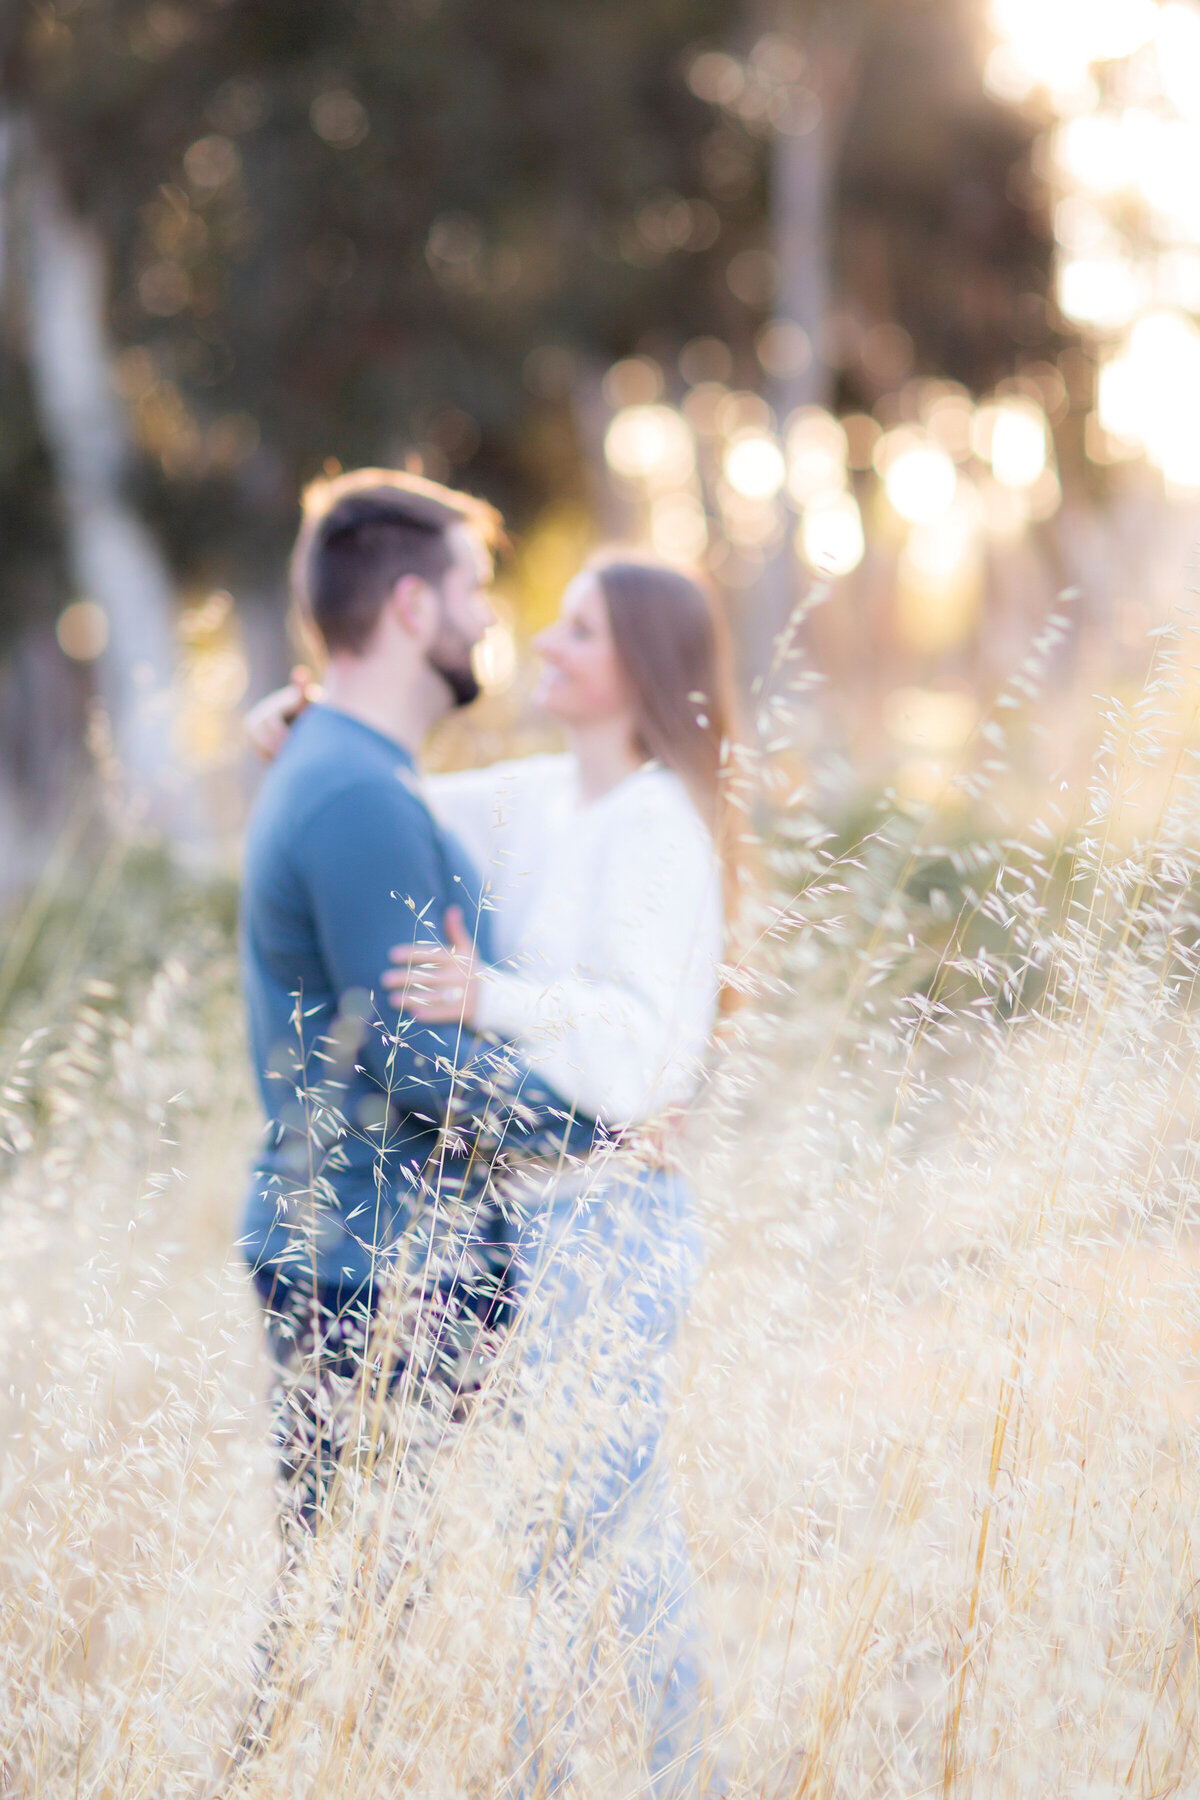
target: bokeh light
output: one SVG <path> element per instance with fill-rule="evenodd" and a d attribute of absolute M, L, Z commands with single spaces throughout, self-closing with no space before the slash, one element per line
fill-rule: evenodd
<path fill-rule="evenodd" d="M 723 464 L 725 479 L 735 492 L 751 500 L 767 500 L 773 498 L 783 485 L 786 471 L 784 456 L 774 438 L 755 431 L 745 431 L 734 436 L 727 446 Z"/>
<path fill-rule="evenodd" d="M 1049 519 L 1058 511 L 1062 503 L 1062 489 L 1057 469 L 1047 466 L 1025 492 L 1031 518 L 1039 522 Z"/>
<path fill-rule="evenodd" d="M 1172 0 L 1160 8 L 1155 30 L 1159 74 L 1166 97 L 1185 118 L 1200 119 L 1200 12 L 1194 4 L 1186 4 L 1179 0 Z"/>
<path fill-rule="evenodd" d="M 927 430 L 938 446 L 956 461 L 963 461 L 970 455 L 972 423 L 975 409 L 969 395 L 964 392 L 943 392 L 936 395 L 923 410 L 923 419 Z"/>
<path fill-rule="evenodd" d="M 720 432 L 729 436 L 744 432 L 770 435 L 774 431 L 775 417 L 770 407 L 761 395 L 751 390 L 735 390 L 725 393 L 715 408 L 715 425 Z"/>
<path fill-rule="evenodd" d="M 853 493 L 824 494 L 806 506 L 797 534 L 797 545 L 803 559 L 816 574 L 839 578 L 849 574 L 863 561 L 866 545 L 861 512 Z"/>
<path fill-rule="evenodd" d="M 812 363 L 813 355 L 811 340 L 802 326 L 792 320 L 776 320 L 764 327 L 756 339 L 756 350 L 760 363 L 767 374 L 780 379 L 793 378 L 803 373 Z"/>
<path fill-rule="evenodd" d="M 694 449 L 692 435 L 685 418 L 666 405 L 643 404 L 624 407 L 611 421 L 604 441 L 604 453 L 609 466 L 618 474 L 634 480 L 676 482 L 690 475 L 694 466 Z"/>
<path fill-rule="evenodd" d="M 773 547 L 779 540 L 782 530 L 781 510 L 774 497 L 756 497 L 742 494 L 727 481 L 721 480 L 717 485 L 716 496 L 725 533 L 731 544 L 741 549 L 758 551 Z"/>
<path fill-rule="evenodd" d="M 695 385 L 682 401 L 682 412 L 689 425 L 701 437 L 715 437 L 721 434 L 721 415 L 724 402 L 729 398 L 729 391 L 723 383 L 715 380 L 706 380 Z"/>
<path fill-rule="evenodd" d="M 982 608 L 982 586 L 980 558 L 965 555 L 956 570 L 932 575 L 915 560 L 910 543 L 898 564 L 896 623 L 898 639 L 911 650 L 929 658 L 951 654 L 963 648 L 977 628 Z"/>
<path fill-rule="evenodd" d="M 977 509 L 959 501 L 934 520 L 914 526 L 902 553 L 902 567 L 923 582 L 940 585 L 957 579 L 972 556 L 977 543 L 979 517 Z"/>
<path fill-rule="evenodd" d="M 809 407 L 796 412 L 789 423 L 786 440 L 787 464 L 787 492 L 797 504 L 803 506 L 823 495 L 837 495 L 846 485 L 849 447 L 846 430 L 833 416 L 820 407 Z"/>
<path fill-rule="evenodd" d="M 518 655 L 515 635 L 511 624 L 506 618 L 498 618 L 485 632 L 474 648 L 471 661 L 474 673 L 485 693 L 502 693 L 510 687 L 515 677 L 518 664 Z"/>
<path fill-rule="evenodd" d="M 1100 367 L 1097 386 L 1097 419 L 1107 436 L 1140 447 L 1172 487 L 1188 490 L 1200 488 L 1200 453 L 1196 423 L 1200 415 L 1200 329 L 1184 314 L 1167 310 L 1146 314 L 1134 325 L 1122 350 Z"/>
<path fill-rule="evenodd" d="M 630 357 L 613 364 L 606 373 L 602 385 L 605 399 L 615 409 L 644 405 L 657 401 L 663 393 L 664 384 L 662 368 L 650 357 Z"/>
<path fill-rule="evenodd" d="M 726 383 L 733 371 L 733 357 L 728 347 L 720 338 L 705 336 L 690 340 L 679 353 L 678 366 L 682 379 L 692 387 L 709 382 Z"/>
<path fill-rule="evenodd" d="M 75 661 L 84 662 L 94 661 L 104 653 L 109 640 L 109 623 L 106 611 L 97 603 L 89 599 L 81 599 L 71 603 L 60 613 L 56 625 L 56 634 L 59 645 L 66 656 Z"/>
<path fill-rule="evenodd" d="M 1096 340 L 1099 362 L 1095 411 L 1086 422 L 1085 449 L 1092 461 L 1109 465 L 1141 455 L 1161 472 L 1168 489 L 1192 493 L 1200 486 L 1200 455 L 1193 446 L 1200 395 L 1200 334 L 1191 315 L 1200 309 L 1200 6 L 1188 0 L 993 0 L 990 19 L 998 40 L 989 65 L 989 85 L 1019 101 L 1041 87 L 1058 117 L 1034 160 L 1054 191 L 1053 221 L 1058 250 L 1056 290 L 1060 312 Z M 1027 488 L 1028 511 L 1033 519 L 1048 517 L 1062 498 L 1052 457 L 1032 482 L 1013 482 L 1021 457 L 1006 450 L 995 473 L 1000 482 Z M 1027 448 L 1034 455 L 1032 420 Z"/>
<path fill-rule="evenodd" d="M 1047 433 L 1045 415 L 1034 401 L 1018 398 L 1005 400 L 997 406 L 991 434 L 990 458 L 994 475 L 1005 486 L 1020 488 L 1032 486 L 1047 468 Z"/>
<path fill-rule="evenodd" d="M 938 751 L 961 749 L 967 743 L 977 723 L 978 707 L 974 697 L 960 690 L 939 690 L 915 687 L 902 687 L 887 695 L 883 709 L 885 728 L 897 742 L 911 748 Z"/>
<path fill-rule="evenodd" d="M 1022 72 L 1031 87 L 1038 86 L 1066 102 L 1083 91 L 1092 65 L 1127 58 L 1150 41 L 1157 25 L 1157 8 L 1153 0 L 991 0 L 991 22 L 1002 43 L 1014 96 Z"/>
<path fill-rule="evenodd" d="M 242 642 L 240 626 L 233 598 L 226 590 L 216 590 L 186 605 L 178 618 L 181 657 L 178 678 L 178 702 L 172 725 L 176 748 L 184 763 L 196 769 L 213 769 L 236 762 L 244 749 L 238 711 L 249 684 L 249 667 Z"/>
<path fill-rule="evenodd" d="M 1053 143 L 1054 158 L 1063 174 L 1087 191 L 1099 195 L 1120 194 L 1132 183 L 1135 173 L 1136 144 L 1132 142 L 1137 129 L 1119 115 L 1106 112 L 1083 115 L 1067 120 L 1055 131 Z"/>
<path fill-rule="evenodd" d="M 910 441 L 916 434 L 905 433 L 905 442 L 897 448 L 897 453 L 882 457 L 882 470 L 886 494 L 893 509 L 901 518 L 913 524 L 929 523 L 940 517 L 953 503 L 958 480 L 955 464 L 945 451 L 932 442 Z M 881 441 L 881 448 L 889 442 L 886 438 Z M 896 438 L 900 433 L 887 435 Z"/>
<path fill-rule="evenodd" d="M 1006 487 L 989 474 L 978 482 L 977 488 L 983 525 L 989 537 L 999 544 L 1012 543 L 1020 539 L 1028 528 L 1032 516 L 1028 494 L 1023 490 Z"/>
<path fill-rule="evenodd" d="M 705 509 L 699 500 L 686 493 L 675 493 L 655 501 L 650 513 L 650 535 L 652 544 L 659 554 L 671 560 L 689 563 L 699 561 L 707 551 L 709 538 Z"/>
<path fill-rule="evenodd" d="M 1108 331 L 1126 325 L 1135 317 L 1147 297 L 1144 275 L 1129 257 L 1114 255 L 1064 259 L 1058 270 L 1057 283 L 1058 302 L 1064 316 L 1076 323 L 1102 331 Z"/>

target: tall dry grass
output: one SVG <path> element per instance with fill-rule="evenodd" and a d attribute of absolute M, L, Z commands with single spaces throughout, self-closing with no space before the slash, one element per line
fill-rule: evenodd
<path fill-rule="evenodd" d="M 1045 815 L 989 832 L 884 810 L 851 849 L 826 837 L 799 804 L 779 820 L 770 855 L 786 908 L 763 937 L 760 1006 L 743 1013 L 693 1126 L 689 1157 L 708 1255 L 674 1367 L 669 1453 L 708 1624 L 723 1772 L 710 1785 L 741 1796 L 1162 1796 L 1200 1792 L 1197 1716 L 1197 1252 L 1200 822 L 1193 678 L 1183 644 L 1166 635 L 1147 691 L 1129 707 L 1111 703 L 1091 788 L 1065 832 L 1069 798 L 1047 795 Z M 520 1792 L 523 1714 L 572 1742 L 575 1794 L 640 1793 L 633 1715 L 604 1593 L 621 1571 L 591 1568 L 587 1593 L 529 1579 L 530 1544 L 553 1516 L 566 1456 L 602 1424 L 603 1378 L 590 1411 L 568 1379 L 530 1392 L 513 1357 L 462 1421 L 413 1394 L 381 1417 L 371 1466 L 347 1476 L 336 1523 L 280 1598 L 256 1314 L 230 1246 L 254 1123 L 227 942 L 188 929 L 151 979 L 71 992 L 30 1039 L 31 1005 L 10 1026 L 0 1253 L 5 1347 L 1 1791 L 24 1795 L 478 1796 Z M 257 1646 L 276 1603 L 288 1617 L 261 1754 L 232 1768 L 228 1758 L 261 1666 Z M 1000 705 L 965 816 L 1002 818 L 1006 761 L 1021 710 Z"/>

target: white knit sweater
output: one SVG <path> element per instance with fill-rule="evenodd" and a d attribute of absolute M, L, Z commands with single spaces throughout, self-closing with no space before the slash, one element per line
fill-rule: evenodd
<path fill-rule="evenodd" d="M 472 854 L 485 877 L 493 916 L 496 965 L 483 971 L 476 1025 L 484 1033 L 515 1040 L 536 1070 L 564 1099 L 613 1127 L 640 1121 L 692 1097 L 715 1017 L 722 938 L 721 874 L 711 838 L 677 775 L 649 763 L 596 801 L 582 801 L 573 757 L 538 755 L 457 774 L 427 777 L 424 784 L 432 810 Z"/>

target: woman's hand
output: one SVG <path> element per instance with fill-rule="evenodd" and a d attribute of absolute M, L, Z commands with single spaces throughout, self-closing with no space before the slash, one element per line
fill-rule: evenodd
<path fill-rule="evenodd" d="M 383 974 L 383 983 L 394 1006 L 427 1023 L 473 1023 L 478 996 L 475 949 L 466 927 L 460 907 L 448 909 L 444 923 L 448 946 L 399 945 L 390 951 L 391 965 Z"/>
<path fill-rule="evenodd" d="M 289 684 L 269 694 L 248 712 L 244 721 L 244 729 L 249 742 L 261 758 L 267 762 L 274 760 L 286 741 L 289 729 L 305 707 L 321 699 L 321 689 L 313 680 L 307 666 L 298 665 L 292 670 Z"/>

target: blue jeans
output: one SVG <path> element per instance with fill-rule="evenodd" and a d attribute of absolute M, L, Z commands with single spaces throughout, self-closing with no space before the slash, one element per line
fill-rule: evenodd
<path fill-rule="evenodd" d="M 285 1496 L 280 1522 L 285 1535 L 313 1533 L 324 1516 L 341 1461 L 361 1424 L 364 1396 L 397 1386 L 412 1358 L 424 1379 L 461 1393 L 477 1384 L 480 1357 L 510 1323 L 516 1306 L 508 1287 L 508 1225 L 494 1202 L 493 1189 L 511 1165 L 537 1156 L 562 1166 L 576 1166 L 605 1135 L 595 1121 L 574 1111 L 502 1046 L 491 1046 L 483 1065 L 466 1072 L 456 1088 L 446 1146 L 430 1159 L 406 1250 L 416 1301 L 410 1293 L 402 1328 L 382 1346 L 387 1356 L 363 1367 L 393 1246 L 369 1246 L 334 1230 L 323 1251 L 310 1234 L 332 1218 L 313 1202 L 307 1229 L 291 1220 L 278 1261 L 266 1256 L 271 1229 L 262 1225 L 257 1241 L 244 1239 L 274 1367 L 270 1407 Z M 403 1211 L 392 1193 L 387 1213 Z"/>
<path fill-rule="evenodd" d="M 610 1690 L 633 1732 L 640 1780 L 621 1792 L 670 1800 L 716 1793 L 714 1712 L 703 1657 L 694 1577 L 661 1446 L 666 1412 L 666 1356 L 680 1327 L 700 1263 L 700 1247 L 687 1185 L 674 1173 L 613 1164 L 607 1170 L 560 1178 L 549 1201 L 531 1205 L 512 1227 L 513 1261 L 509 1278 L 520 1300 L 518 1384 L 527 1431 L 536 1435 L 546 1515 L 533 1521 L 525 1580 L 536 1604 L 525 1682 L 512 1737 L 519 1759 L 517 1793 L 558 1794 L 571 1779 L 573 1755 L 589 1695 Z"/>

